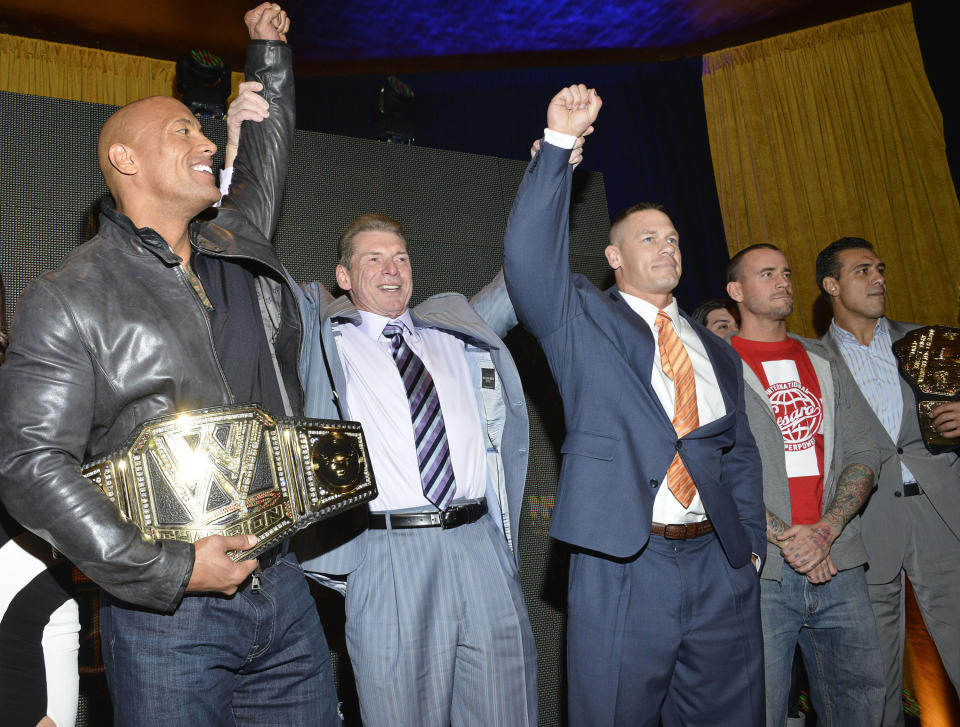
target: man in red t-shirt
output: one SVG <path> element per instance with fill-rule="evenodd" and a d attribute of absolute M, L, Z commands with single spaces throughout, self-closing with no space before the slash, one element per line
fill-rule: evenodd
<path fill-rule="evenodd" d="M 761 611 L 764 643 L 767 725 L 785 725 L 792 659 L 798 643 L 810 680 L 812 702 L 820 724 L 875 727 L 881 722 L 884 688 L 881 657 L 865 579 L 866 556 L 857 515 L 872 491 L 879 462 L 860 400 L 849 395 L 857 386 L 836 365 L 829 350 L 818 341 L 787 335 L 786 319 L 793 311 L 791 271 L 786 257 L 773 245 L 756 244 L 736 254 L 727 267 L 727 292 L 740 308 L 741 328 L 729 341 L 744 360 L 747 415 L 761 455 L 767 524 L 768 555 L 761 573 Z"/>

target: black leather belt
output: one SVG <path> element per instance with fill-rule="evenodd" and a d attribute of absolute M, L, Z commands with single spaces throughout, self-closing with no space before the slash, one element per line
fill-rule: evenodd
<path fill-rule="evenodd" d="M 481 502 L 450 506 L 446 511 L 438 511 L 418 513 L 371 513 L 369 519 L 369 528 L 374 529 L 388 529 L 388 521 L 390 529 L 400 529 L 434 527 L 448 529 L 475 522 L 488 512 L 486 500 Z"/>
<path fill-rule="evenodd" d="M 912 482 L 908 483 L 903 483 L 903 497 L 910 497 L 920 495 L 924 493 L 918 482 Z"/>
<path fill-rule="evenodd" d="M 703 520 L 705 521 L 683 524 L 662 524 L 654 522 L 651 527 L 651 534 L 663 537 L 669 539 L 681 540 L 695 538 L 713 532 L 714 528 L 710 519 Z"/>

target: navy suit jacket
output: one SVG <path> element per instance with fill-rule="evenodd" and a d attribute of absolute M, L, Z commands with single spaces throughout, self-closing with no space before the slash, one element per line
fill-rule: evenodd
<path fill-rule="evenodd" d="M 582 548 L 621 558 L 635 555 L 649 539 L 653 503 L 671 460 L 678 451 L 695 483 L 732 568 L 748 564 L 751 553 L 765 554 L 766 530 L 760 458 L 745 414 L 744 385 L 740 359 L 731 346 L 693 322 L 714 367 L 726 411 L 725 415 L 679 439 L 650 382 L 656 342 L 648 324 L 630 308 L 615 286 L 603 292 L 569 269 L 568 217 L 572 171 L 567 163 L 568 151 L 543 142 L 541 151 L 527 168 L 512 210 L 505 239 L 505 272 L 508 290 L 521 323 L 540 341 L 563 400 L 567 434 L 562 446 L 563 459 L 550 535 Z"/>

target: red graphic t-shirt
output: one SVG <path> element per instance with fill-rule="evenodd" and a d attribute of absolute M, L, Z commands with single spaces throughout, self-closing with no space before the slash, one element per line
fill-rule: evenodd
<path fill-rule="evenodd" d="M 818 521 L 822 510 L 824 449 L 822 428 L 823 410 L 818 380 L 808 356 L 801 344 L 792 339 L 774 342 L 750 341 L 734 335 L 730 342 L 762 382 L 782 433 L 791 500 L 792 524 L 811 524 Z"/>

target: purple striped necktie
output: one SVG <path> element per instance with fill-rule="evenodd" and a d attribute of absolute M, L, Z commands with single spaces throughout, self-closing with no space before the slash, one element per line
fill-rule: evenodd
<path fill-rule="evenodd" d="M 441 510 L 447 509 L 454 498 L 455 484 L 451 456 L 438 395 L 432 378 L 420 358 L 412 351 L 403 338 L 403 324 L 391 322 L 385 326 L 382 335 L 390 342 L 392 355 L 397 366 L 406 391 L 410 408 L 423 491 L 426 498 Z"/>

